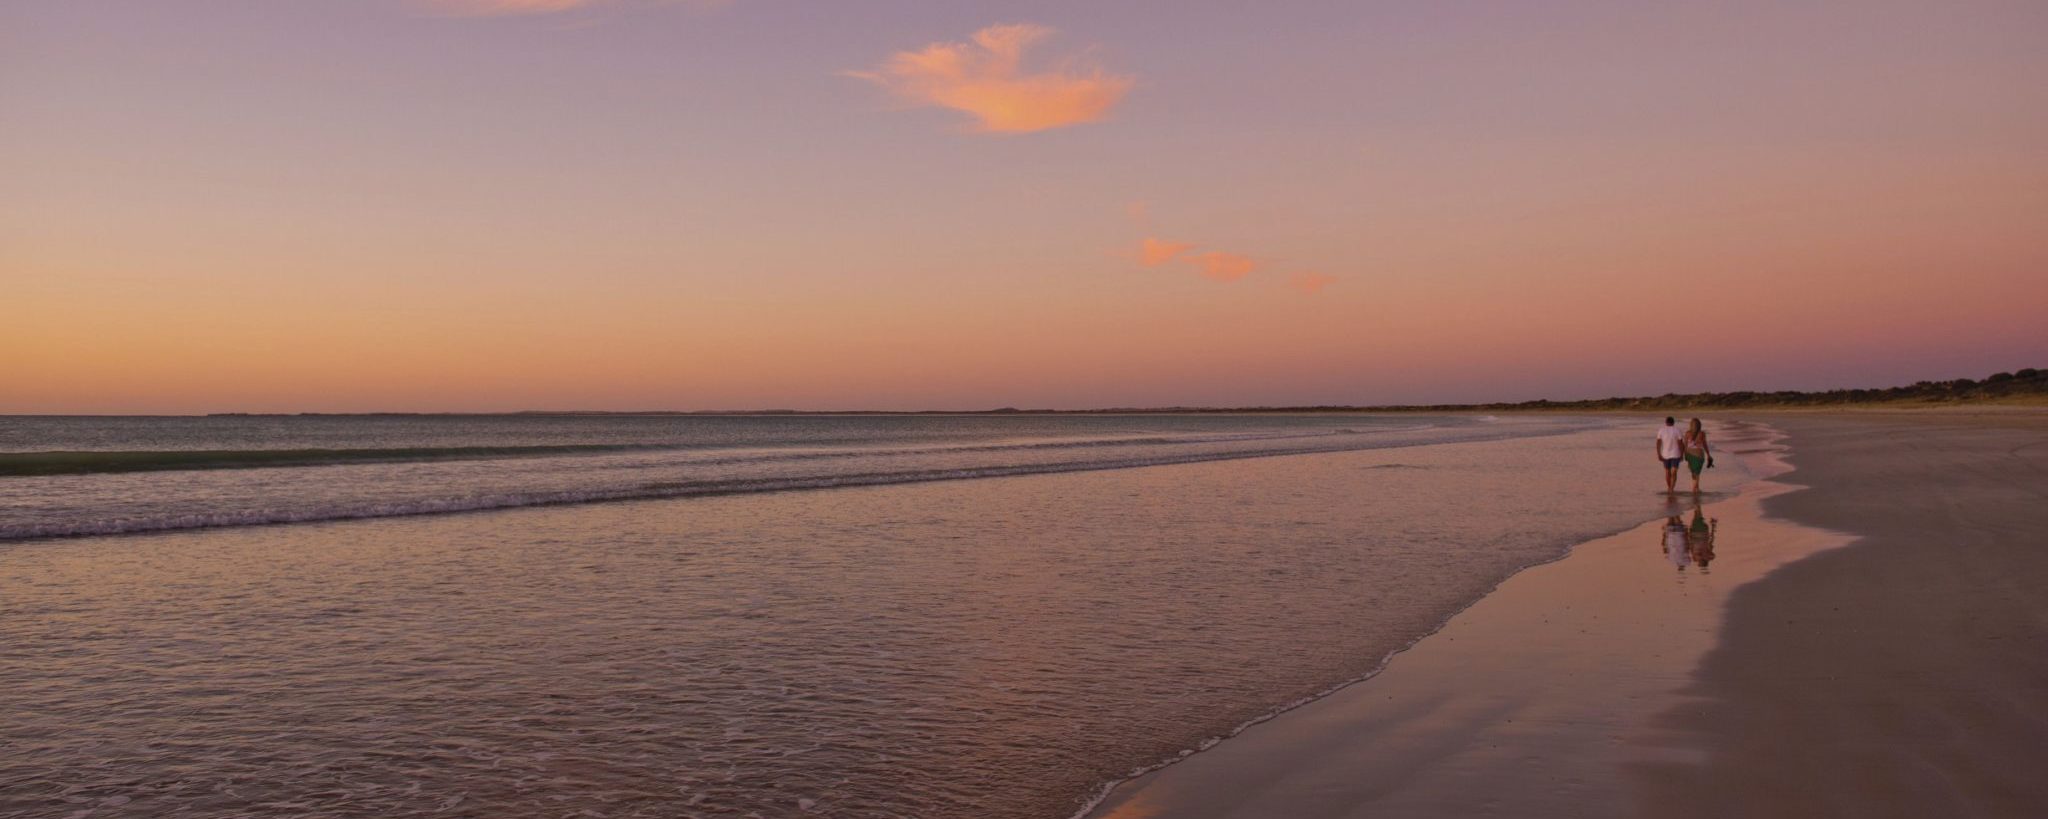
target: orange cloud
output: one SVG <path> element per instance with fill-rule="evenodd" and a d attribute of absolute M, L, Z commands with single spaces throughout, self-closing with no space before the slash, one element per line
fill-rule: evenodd
<path fill-rule="evenodd" d="M 1318 292 L 1336 279 L 1331 276 L 1314 272 L 1300 272 L 1292 275 L 1289 280 L 1289 286 L 1302 292 L 1312 294 Z"/>
<path fill-rule="evenodd" d="M 1167 241 L 1147 236 L 1141 243 L 1138 256 L 1141 263 L 1147 267 L 1155 267 L 1171 260 L 1182 253 L 1192 248 L 1193 244 Z"/>
<path fill-rule="evenodd" d="M 1054 32 L 1049 28 L 1025 23 L 989 26 L 973 34 L 972 43 L 935 43 L 917 51 L 898 52 L 873 72 L 849 72 L 883 86 L 896 95 L 917 104 L 947 108 L 967 113 L 976 119 L 983 132 L 1031 132 L 1103 120 L 1129 89 L 1134 80 L 1063 61 L 1044 72 L 1026 73 L 1023 68 L 1023 51 Z"/>
<path fill-rule="evenodd" d="M 1257 268 L 1256 261 L 1246 256 L 1222 251 L 1211 251 L 1188 257 L 1187 262 L 1200 268 L 1202 275 L 1213 280 L 1225 282 L 1235 281 L 1242 278 Z"/>

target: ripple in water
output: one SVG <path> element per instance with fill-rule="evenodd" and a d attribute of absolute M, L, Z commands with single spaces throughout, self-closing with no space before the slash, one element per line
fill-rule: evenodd
<path fill-rule="evenodd" d="M 0 556 L 0 816 L 1069 817 L 1110 781 L 1179 755 L 1262 715 L 1365 673 L 1522 565 L 1555 556 L 1567 543 L 1656 516 L 1633 431 L 1009 478 L 11 544 Z"/>

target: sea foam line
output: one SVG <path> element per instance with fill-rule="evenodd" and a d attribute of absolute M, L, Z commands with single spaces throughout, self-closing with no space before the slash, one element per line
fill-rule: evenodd
<path fill-rule="evenodd" d="M 57 450 L 0 452 L 0 477 L 30 477 L 158 471 L 194 471 L 265 468 L 292 468 L 404 462 L 499 459 L 703 451 L 707 457 L 689 459 L 694 463 L 717 464 L 852 458 L 877 455 L 913 455 L 1096 448 L 1115 446 L 1159 446 L 1325 437 L 1334 435 L 1390 433 L 1427 429 L 1430 424 L 1359 430 L 1342 429 L 1305 432 L 1170 436 L 1155 435 L 897 448 L 861 447 L 834 449 L 776 448 L 756 449 L 733 455 L 733 450 L 695 445 L 653 443 L 427 447 L 198 450 Z"/>
<path fill-rule="evenodd" d="M 364 504 L 359 506 L 244 509 L 157 516 L 0 525 L 0 541 L 129 534 L 237 526 L 302 523 L 398 517 L 603 502 L 693 497 L 855 487 L 1104 470 L 1302 454 L 1312 454 L 1541 436 L 1577 431 L 1572 428 L 1479 434 L 1447 440 L 1417 441 L 1388 440 L 1364 435 L 1334 439 L 1327 445 L 1186 453 L 1136 458 L 1084 460 L 947 469 L 933 469 L 766 478 L 643 483 L 613 488 L 507 493 Z"/>

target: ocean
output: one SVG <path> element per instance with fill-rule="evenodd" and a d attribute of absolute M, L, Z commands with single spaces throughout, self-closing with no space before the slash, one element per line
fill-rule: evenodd
<path fill-rule="evenodd" d="M 1612 417 L 1322 414 L 0 417 L 0 816 L 1073 817 L 1116 781 L 1192 753 L 1250 724 L 1361 678 L 1520 568 L 1560 556 L 1571 544 L 1662 516 L 1646 424 Z"/>

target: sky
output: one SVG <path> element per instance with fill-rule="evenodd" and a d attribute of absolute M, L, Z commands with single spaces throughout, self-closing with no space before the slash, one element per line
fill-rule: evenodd
<path fill-rule="evenodd" d="M 0 0 L 0 413 L 1046 408 L 1424 403 L 1894 385 L 2048 364 L 2048 3 L 2022 2 L 1373 2 L 1369 0 L 970 2 L 963 0 Z"/>

